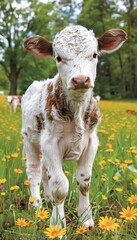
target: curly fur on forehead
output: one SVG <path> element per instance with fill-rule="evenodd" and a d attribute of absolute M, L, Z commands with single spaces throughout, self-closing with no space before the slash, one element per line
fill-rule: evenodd
<path fill-rule="evenodd" d="M 89 31 L 89 30 L 84 27 L 80 26 L 69 26 L 67 27 L 55 36 L 55 38 L 53 42 L 53 47 L 55 51 L 64 52 L 65 50 L 73 53 L 77 55 L 78 54 L 82 52 L 84 52 L 84 54 L 86 49 L 88 53 L 89 48 L 94 51 L 96 51 L 97 47 L 97 40 L 92 30 Z"/>

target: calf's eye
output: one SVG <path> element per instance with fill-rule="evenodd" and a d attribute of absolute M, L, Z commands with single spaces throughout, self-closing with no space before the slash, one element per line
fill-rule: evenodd
<path fill-rule="evenodd" d="M 96 58 L 97 57 L 97 53 L 94 53 L 93 56 L 93 58 Z"/>
<path fill-rule="evenodd" d="M 63 59 L 59 56 L 56 57 L 57 62 L 61 62 L 62 60 Z"/>

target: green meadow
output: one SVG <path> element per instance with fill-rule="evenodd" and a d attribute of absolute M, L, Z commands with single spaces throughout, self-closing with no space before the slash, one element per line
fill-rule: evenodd
<path fill-rule="evenodd" d="M 75 178 L 76 162 L 67 162 L 63 163 L 64 171 L 68 178 L 70 183 L 69 192 L 65 202 L 65 213 L 67 221 L 66 234 L 68 240 L 91 240 L 130 240 L 137 239 L 137 101 L 100 101 L 99 105 L 102 113 L 102 121 L 98 129 L 98 134 L 100 143 L 93 168 L 90 192 L 90 200 L 93 211 L 93 216 L 95 223 L 95 227 L 89 230 L 85 229 L 81 222 L 80 224 L 77 216 L 78 194 Z M 22 156 L 21 118 L 21 110 L 19 107 L 16 113 L 10 112 L 6 101 L 4 97 L 0 95 L 0 239 L 5 240 L 38 240 L 47 239 L 45 229 L 49 231 L 49 239 L 59 239 L 53 236 L 53 232 L 49 225 L 49 220 L 52 207 L 49 203 L 47 204 L 44 199 L 42 185 L 41 188 L 41 195 L 43 199 L 43 209 L 34 209 L 31 204 L 28 206 L 30 194 L 29 187 L 29 182 L 26 175 L 25 166 L 26 158 Z"/>

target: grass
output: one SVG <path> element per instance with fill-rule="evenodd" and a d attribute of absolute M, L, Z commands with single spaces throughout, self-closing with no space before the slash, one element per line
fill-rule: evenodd
<path fill-rule="evenodd" d="M 95 222 L 95 226 L 93 230 L 83 232 L 82 234 L 76 234 L 76 230 L 80 227 L 76 211 L 78 202 L 78 193 L 75 180 L 75 173 L 76 163 L 72 162 L 67 162 L 63 164 L 64 170 L 70 182 L 69 193 L 65 203 L 65 213 L 67 221 L 67 239 L 78 240 L 84 240 L 88 239 L 99 240 L 130 240 L 137 239 L 137 221 L 136 217 L 131 221 L 120 218 L 120 213 L 122 208 L 133 207 L 136 209 L 137 203 L 129 202 L 129 197 L 137 194 L 137 116 L 136 112 L 126 110 L 132 110 L 137 111 L 137 101 L 113 101 L 100 101 L 100 106 L 102 114 L 102 121 L 98 130 L 98 134 L 100 142 L 98 152 L 94 163 L 90 193 L 90 199 L 93 211 L 93 217 Z M 49 219 L 42 221 L 37 217 L 35 209 L 31 205 L 28 209 L 29 193 L 29 186 L 23 183 L 27 178 L 25 170 L 25 160 L 22 156 L 21 120 L 21 110 L 17 109 L 17 113 L 13 113 L 9 111 L 7 104 L 4 98 L 0 95 L 0 181 L 5 178 L 5 182 L 0 184 L 0 239 L 7 240 L 41 240 L 46 238 L 43 232 L 49 225 Z M 101 217 L 112 217 L 120 225 L 115 231 L 107 230 L 99 226 Z M 21 227 L 15 224 L 19 217 L 31 222 L 28 226 Z M 46 204 L 43 198 L 43 207 L 51 213 L 50 205 Z M 41 186 L 41 195 L 43 196 L 43 190 Z"/>

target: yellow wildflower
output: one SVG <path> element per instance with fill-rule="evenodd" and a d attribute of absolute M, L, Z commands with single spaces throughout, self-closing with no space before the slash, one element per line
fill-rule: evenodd
<path fill-rule="evenodd" d="M 101 180 L 102 182 L 106 182 L 108 180 L 104 177 L 102 177 Z"/>
<path fill-rule="evenodd" d="M 133 180 L 133 182 L 136 186 L 137 185 L 137 178 Z"/>
<path fill-rule="evenodd" d="M 18 218 L 16 222 L 16 226 L 17 225 L 21 227 L 24 227 L 28 225 L 26 220 L 22 218 Z"/>
<path fill-rule="evenodd" d="M 124 162 L 127 164 L 132 164 L 133 161 L 131 160 L 125 160 Z"/>
<path fill-rule="evenodd" d="M 105 160 L 101 160 L 101 162 L 100 160 L 98 164 L 101 166 L 102 165 L 106 165 L 106 161 Z"/>
<path fill-rule="evenodd" d="M 16 158 L 18 157 L 18 153 L 15 153 L 11 154 L 11 157 Z"/>
<path fill-rule="evenodd" d="M 28 159 L 26 157 L 22 157 L 21 159 L 22 161 L 26 161 Z"/>
<path fill-rule="evenodd" d="M 32 204 L 34 203 L 36 199 L 34 197 L 30 197 L 29 199 L 29 203 Z"/>
<path fill-rule="evenodd" d="M 3 184 L 7 181 L 6 178 L 2 178 L 4 179 L 0 179 L 0 184 Z"/>
<path fill-rule="evenodd" d="M 120 218 L 124 218 L 126 222 L 127 221 L 130 221 L 136 219 L 137 215 L 137 208 L 131 207 L 130 209 L 129 205 L 127 208 L 122 208 L 122 212 L 121 210 L 120 215 L 121 215 Z"/>
<path fill-rule="evenodd" d="M 25 180 L 24 183 L 24 185 L 30 185 L 30 180 Z"/>
<path fill-rule="evenodd" d="M 118 222 L 117 224 L 116 222 L 116 218 L 111 219 L 113 218 L 112 217 L 104 216 L 106 217 L 101 217 L 99 221 L 99 226 L 100 228 L 105 230 L 114 232 L 119 226 Z"/>
<path fill-rule="evenodd" d="M 82 234 L 86 232 L 87 230 L 86 226 L 82 225 L 83 226 L 80 226 L 76 231 L 77 236 L 78 234 Z"/>
<path fill-rule="evenodd" d="M 59 225 L 54 225 L 56 226 L 50 226 L 50 227 L 45 229 L 44 234 L 50 239 L 54 239 L 58 237 L 62 236 L 66 234 L 66 229 L 64 228 L 61 229 Z"/>
<path fill-rule="evenodd" d="M 15 167 L 14 172 L 15 172 L 19 174 L 21 174 L 23 171 L 20 169 L 16 169 Z"/>
<path fill-rule="evenodd" d="M 107 199 L 106 195 L 102 195 L 102 199 L 104 200 L 108 200 Z"/>
<path fill-rule="evenodd" d="M 113 176 L 113 179 L 116 181 L 120 180 L 119 179 L 119 177 L 117 176 Z"/>
<path fill-rule="evenodd" d="M 40 209 L 37 213 L 37 217 L 38 217 L 43 221 L 48 218 L 49 218 L 49 212 L 48 211 L 44 209 Z"/>
<path fill-rule="evenodd" d="M 5 196 L 7 194 L 5 192 L 1 192 L 1 196 Z"/>
<path fill-rule="evenodd" d="M 120 167 L 121 169 L 128 168 L 128 164 L 124 163 L 123 163 L 119 165 L 121 166 Z"/>
<path fill-rule="evenodd" d="M 16 185 L 15 186 L 11 186 L 10 188 L 11 192 L 13 190 L 18 190 L 20 187 Z"/>
<path fill-rule="evenodd" d="M 118 192 L 122 192 L 124 190 L 121 188 L 116 188 L 114 189 Z"/>
<path fill-rule="evenodd" d="M 128 199 L 128 201 L 132 204 L 137 203 L 137 195 L 131 195 Z"/>
<path fill-rule="evenodd" d="M 115 151 L 113 150 L 115 149 L 113 149 L 109 148 L 111 149 L 106 149 L 106 152 L 110 153 Z"/>

